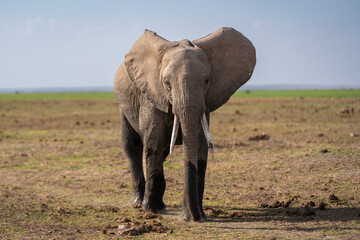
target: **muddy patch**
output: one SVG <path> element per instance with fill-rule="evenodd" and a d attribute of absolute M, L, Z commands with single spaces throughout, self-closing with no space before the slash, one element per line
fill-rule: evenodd
<path fill-rule="evenodd" d="M 211 207 L 205 207 L 204 210 L 205 214 L 209 217 L 216 217 L 223 213 L 224 212 L 220 209 L 216 209 Z"/>
<path fill-rule="evenodd" d="M 270 135 L 265 133 L 261 133 L 263 134 L 259 134 L 254 136 L 249 137 L 249 139 L 247 140 L 252 141 L 261 141 L 268 140 L 270 139 Z"/>
<path fill-rule="evenodd" d="M 102 227 L 102 234 L 106 235 L 125 236 L 136 236 L 148 233 L 165 233 L 170 232 L 169 228 L 165 226 L 159 221 L 153 219 L 148 221 L 140 222 L 135 220 L 131 220 L 128 218 L 124 218 L 120 220 L 120 224 L 118 225 L 114 225 L 108 224 Z"/>
<path fill-rule="evenodd" d="M 259 207 L 262 208 L 288 208 L 291 204 L 293 200 L 294 202 L 294 199 L 290 199 L 292 200 L 282 201 L 280 201 L 276 200 L 275 202 L 271 204 L 267 203 L 261 203 Z"/>

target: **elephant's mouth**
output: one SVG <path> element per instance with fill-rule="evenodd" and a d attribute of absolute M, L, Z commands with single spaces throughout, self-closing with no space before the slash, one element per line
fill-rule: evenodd
<path fill-rule="evenodd" d="M 208 147 L 210 151 L 213 160 L 214 158 L 213 145 L 210 132 L 209 129 L 209 127 L 205 113 L 203 113 L 200 121 L 201 121 L 202 128 L 204 132 L 205 137 L 208 144 Z M 172 133 L 171 137 L 170 148 L 170 154 L 172 153 L 174 148 L 178 133 L 179 129 L 179 119 L 175 114 L 174 116 L 174 121 Z"/>

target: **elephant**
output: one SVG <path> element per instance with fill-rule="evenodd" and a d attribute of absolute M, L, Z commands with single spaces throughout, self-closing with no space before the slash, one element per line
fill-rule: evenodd
<path fill-rule="evenodd" d="M 117 70 L 114 80 L 114 92 L 120 109 L 121 131 L 121 142 L 130 164 L 130 168 L 133 192 L 132 206 L 147 211 L 160 212 L 166 208 L 163 199 L 166 185 L 163 168 L 163 164 L 167 156 L 173 152 L 174 145 L 183 145 L 184 165 L 184 181 L 183 204 L 181 216 L 183 220 L 201 222 L 207 220 L 202 205 L 204 192 L 205 176 L 209 149 L 213 157 L 213 147 L 209 128 L 210 114 L 228 101 L 232 94 L 252 77 L 256 61 L 255 47 L 246 37 L 233 28 L 224 27 L 202 38 L 193 41 L 185 40 L 172 42 L 161 37 L 154 32 L 146 29 L 142 36 L 137 40 L 125 56 L 125 60 Z M 143 167 L 143 155 L 145 155 L 145 177 Z"/>

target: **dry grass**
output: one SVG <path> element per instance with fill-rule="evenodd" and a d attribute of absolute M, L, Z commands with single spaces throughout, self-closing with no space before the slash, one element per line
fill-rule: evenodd
<path fill-rule="evenodd" d="M 50 100 L 44 101 L 0 100 L 0 239 L 96 239 L 119 238 L 115 228 L 126 217 L 134 224 L 144 222 L 154 226 L 159 223 L 164 226 L 163 231 L 152 231 L 133 237 L 149 239 L 187 239 L 191 238 L 238 239 L 356 239 L 360 234 L 360 165 L 360 99 L 331 99 L 285 98 L 281 99 L 233 98 L 224 106 L 212 114 L 211 129 L 215 145 L 215 160 L 208 163 L 204 205 L 208 216 L 207 223 L 184 223 L 178 219 L 182 199 L 183 177 L 182 149 L 179 145 L 165 163 L 167 186 L 164 202 L 168 205 L 166 214 L 148 220 L 142 211 L 131 209 L 131 184 L 127 161 L 120 144 L 120 131 L 118 109 L 114 100 Z M 325 206 L 325 210 L 320 210 L 319 205 Z"/>

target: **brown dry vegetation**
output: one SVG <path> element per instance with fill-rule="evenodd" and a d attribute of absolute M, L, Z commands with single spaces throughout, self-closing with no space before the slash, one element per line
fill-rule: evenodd
<path fill-rule="evenodd" d="M 215 158 L 208 163 L 204 204 L 208 219 L 206 223 L 189 223 L 178 220 L 182 201 L 183 175 L 182 148 L 177 146 L 173 155 L 169 156 L 165 164 L 167 187 L 165 198 L 167 212 L 161 215 L 147 214 L 131 208 L 132 193 L 127 160 L 121 147 L 118 109 L 114 100 L 58 100 L 36 101 L 6 100 L 0 101 L 0 239 L 114 239 L 122 237 L 117 233 L 117 226 L 133 229 L 124 233 L 138 235 L 132 238 L 159 239 L 187 239 L 192 238 L 239 239 L 356 239 L 360 234 L 360 136 L 360 99 L 290 99 L 233 98 L 224 106 L 212 114 L 211 127 L 214 142 Z"/>

